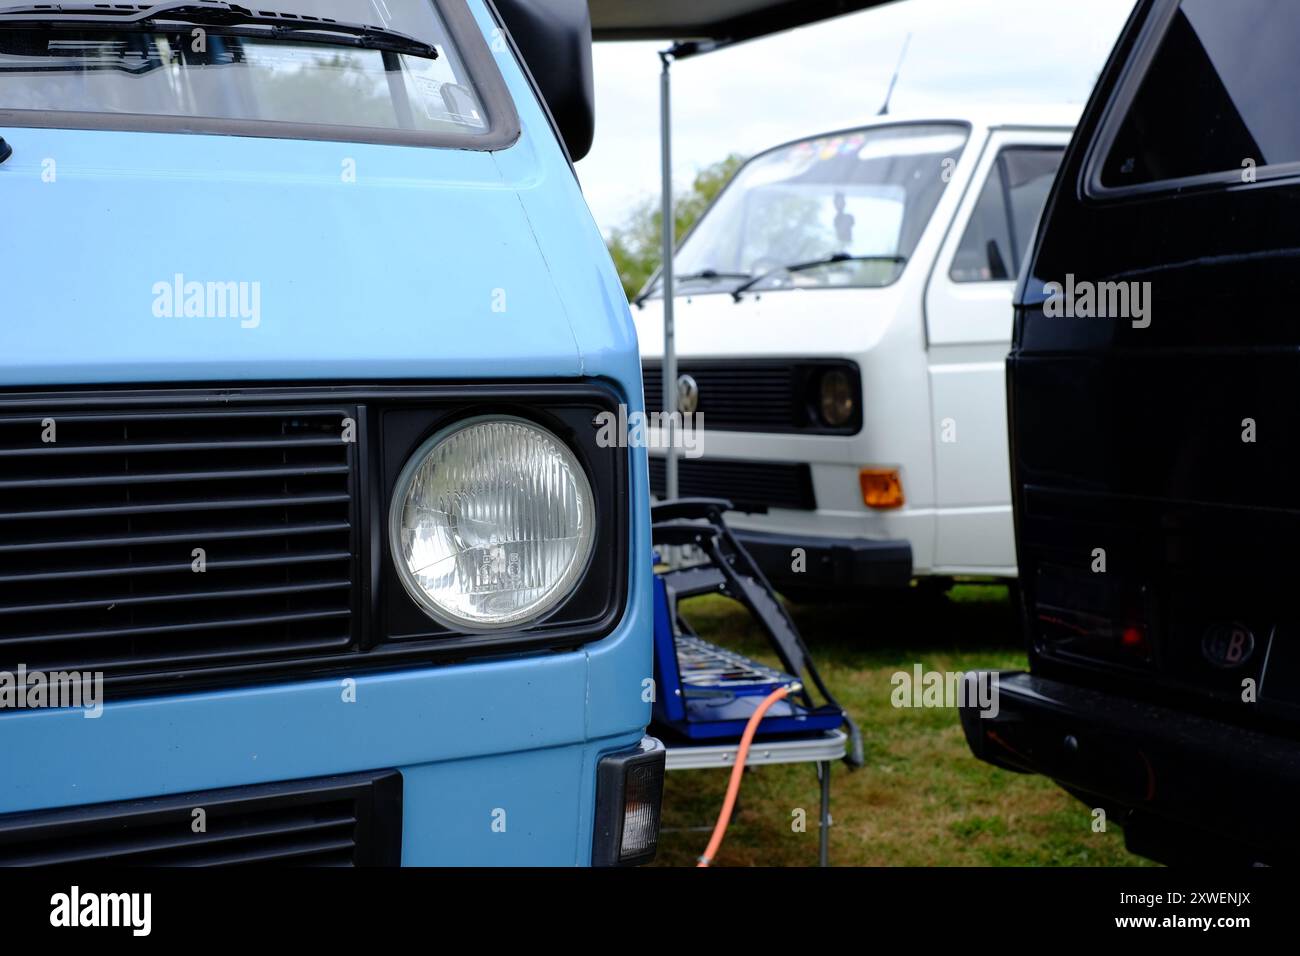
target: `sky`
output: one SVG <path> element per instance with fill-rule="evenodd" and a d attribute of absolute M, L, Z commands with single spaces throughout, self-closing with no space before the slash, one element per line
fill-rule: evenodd
<path fill-rule="evenodd" d="M 673 65 L 673 162 L 675 190 L 688 185 L 698 170 L 734 152 L 747 156 L 791 139 L 856 125 L 877 115 L 909 32 L 911 36 L 890 105 L 890 113 L 943 110 L 956 104 L 1041 103 L 1084 103 L 1135 0 L 897 0 L 884 6 L 689 59 Z M 585 195 L 603 233 L 622 223 L 638 202 L 659 197 L 659 52 L 667 42 L 595 44 L 596 132 L 593 150 L 576 165 Z"/>

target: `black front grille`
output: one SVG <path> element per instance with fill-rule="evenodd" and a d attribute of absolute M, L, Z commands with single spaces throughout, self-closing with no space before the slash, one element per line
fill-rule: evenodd
<path fill-rule="evenodd" d="M 610 633 L 622 614 L 628 561 L 627 450 L 601 446 L 593 418 L 625 399 L 606 386 L 594 383 L 294 386 L 0 393 L 0 672 L 73 672 L 60 679 L 60 699 L 84 700 L 84 681 L 102 671 L 106 701 L 184 689 L 231 687 L 304 675 L 346 674 L 539 647 L 575 647 Z M 385 534 L 391 488 L 408 457 L 438 428 L 486 409 L 533 418 L 571 443 L 590 472 L 596 516 L 596 559 L 566 602 L 541 622 L 486 637 L 438 625 L 406 595 L 387 553 Z"/>
<path fill-rule="evenodd" d="M 680 497 L 712 497 L 729 499 L 739 510 L 754 513 L 764 513 L 770 508 L 801 510 L 815 510 L 816 506 L 810 467 L 805 463 L 788 463 L 700 458 L 696 459 L 678 458 L 678 492 Z M 666 489 L 666 462 L 663 457 L 650 456 L 650 489 L 656 496 L 663 497 Z"/>
<path fill-rule="evenodd" d="M 392 770 L 283 783 L 208 791 L 165 797 L 0 816 L 0 866 L 25 866 L 76 863 L 161 866 L 208 866 L 281 863 L 299 866 L 397 865 L 400 861 L 402 777 Z"/>
<path fill-rule="evenodd" d="M 347 649 L 354 641 L 356 443 L 345 440 L 345 420 L 359 417 L 355 407 L 293 408 L 128 408 L 0 414 L 0 668 L 103 670 L 110 677 L 156 673 Z"/>
<path fill-rule="evenodd" d="M 794 432 L 837 434 L 854 434 L 861 428 L 860 376 L 856 365 L 848 361 L 776 359 L 708 360 L 685 359 L 678 362 L 678 375 L 689 375 L 698 385 L 698 411 L 706 429 L 783 433 Z M 821 375 L 832 368 L 848 374 L 855 396 L 855 410 L 850 421 L 843 427 L 827 427 L 820 419 L 817 411 Z M 647 411 L 663 411 L 662 363 L 648 360 L 643 365 L 644 391 Z"/>

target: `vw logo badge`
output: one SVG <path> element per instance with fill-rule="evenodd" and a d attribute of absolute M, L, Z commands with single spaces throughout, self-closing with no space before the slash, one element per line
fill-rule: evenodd
<path fill-rule="evenodd" d="M 693 377 L 687 374 L 681 374 L 677 380 L 677 405 L 678 411 L 685 415 L 689 415 L 695 412 L 698 406 L 699 398 L 699 386 Z"/>
<path fill-rule="evenodd" d="M 1205 632 L 1202 642 L 1202 654 L 1208 662 L 1217 667 L 1227 669 L 1238 667 L 1246 663 L 1254 653 L 1256 641 L 1252 632 L 1241 623 L 1213 623 Z"/>

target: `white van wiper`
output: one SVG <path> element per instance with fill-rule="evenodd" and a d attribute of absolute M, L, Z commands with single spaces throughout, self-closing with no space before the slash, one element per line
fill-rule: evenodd
<path fill-rule="evenodd" d="M 675 282 L 686 282 L 702 280 L 734 279 L 747 280 L 753 276 L 746 272 L 727 272 L 709 268 L 673 277 Z M 662 280 L 658 280 L 633 300 L 633 304 L 640 307 L 656 288 L 662 286 Z"/>
<path fill-rule="evenodd" d="M 47 3 L 0 8 L 0 28 L 23 28 L 57 31 L 67 29 L 99 29 L 140 32 L 155 32 L 161 23 L 176 23 L 194 26 L 220 27 L 223 34 L 257 38 L 290 39 L 299 42 L 358 47 L 435 59 L 439 56 L 435 47 L 408 34 L 382 27 L 302 14 L 289 14 L 250 9 L 220 0 L 176 0 L 152 5 Z"/>
<path fill-rule="evenodd" d="M 791 264 L 766 271 L 737 286 L 731 293 L 734 301 L 739 302 L 743 293 L 755 285 L 772 276 L 789 272 L 796 272 L 841 262 L 876 261 L 902 264 L 906 262 L 906 257 L 879 255 L 853 255 L 845 253 L 835 253 L 817 259 Z"/>
<path fill-rule="evenodd" d="M 689 281 L 706 279 L 710 280 L 719 279 L 748 279 L 752 277 L 750 273 L 744 272 L 726 272 L 710 268 L 706 268 L 700 271 L 688 273 L 676 277 L 678 281 Z"/>

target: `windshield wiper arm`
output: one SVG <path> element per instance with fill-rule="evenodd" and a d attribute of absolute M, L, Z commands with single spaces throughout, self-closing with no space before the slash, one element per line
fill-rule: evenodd
<path fill-rule="evenodd" d="M 906 263 L 906 258 L 901 256 L 877 255 L 853 255 L 841 252 L 832 254 L 816 259 L 775 268 L 760 274 L 737 286 L 731 293 L 734 301 L 739 302 L 743 293 L 755 285 L 772 276 L 787 272 L 796 272 L 841 262 L 858 261 L 877 261 L 901 264 Z"/>
<path fill-rule="evenodd" d="M 175 0 L 151 5 L 137 5 L 133 13 L 129 7 L 85 4 L 40 4 L 0 8 L 0 27 L 34 28 L 51 30 L 88 28 L 148 32 L 156 30 L 159 23 L 181 23 L 194 26 L 232 27 L 231 34 L 280 39 L 290 38 L 302 42 L 359 47 L 435 59 L 439 56 L 435 47 L 408 34 L 384 27 L 327 18 L 252 10 L 223 0 Z M 257 28 L 244 34 L 243 28 Z"/>
<path fill-rule="evenodd" d="M 704 279 L 725 279 L 729 278 L 748 279 L 752 277 L 751 273 L 743 272 L 728 272 L 707 268 L 702 270 L 675 277 L 678 281 L 690 281 Z"/>
<path fill-rule="evenodd" d="M 749 280 L 753 274 L 745 272 L 733 272 L 721 271 L 711 268 L 706 268 L 701 270 L 674 277 L 674 282 L 686 282 L 698 280 L 734 279 Z M 662 286 L 662 277 L 657 282 L 653 284 L 644 292 L 637 296 L 633 303 L 639 308 L 655 289 Z"/>

